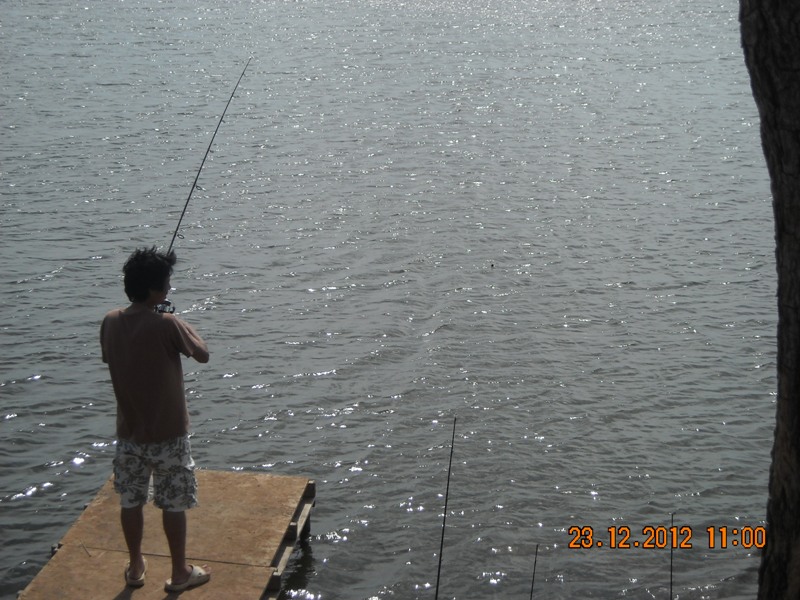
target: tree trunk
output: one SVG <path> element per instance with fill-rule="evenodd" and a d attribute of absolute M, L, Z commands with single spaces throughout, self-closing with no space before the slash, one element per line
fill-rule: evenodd
<path fill-rule="evenodd" d="M 763 551 L 759 575 L 759 600 L 800 600 L 800 370 L 798 362 L 800 355 L 800 3 L 795 0 L 740 0 L 740 20 L 745 62 L 750 74 L 752 90 L 760 116 L 762 145 L 771 181 L 776 239 L 776 258 L 778 278 L 777 411 L 767 507 L 767 544 Z"/>

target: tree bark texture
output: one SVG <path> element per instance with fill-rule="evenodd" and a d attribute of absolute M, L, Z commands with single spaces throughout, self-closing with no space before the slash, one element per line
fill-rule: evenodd
<path fill-rule="evenodd" d="M 776 241 L 776 257 L 778 280 L 777 408 L 767 507 L 767 544 L 762 553 L 759 575 L 759 600 L 800 600 L 800 367 L 800 224 L 800 2 L 796 0 L 740 0 L 740 20 L 744 56 L 761 122 L 761 140 L 771 181 Z"/>

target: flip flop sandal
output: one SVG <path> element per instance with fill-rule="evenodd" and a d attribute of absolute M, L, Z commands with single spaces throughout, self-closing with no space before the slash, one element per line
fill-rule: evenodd
<path fill-rule="evenodd" d="M 181 592 L 191 588 L 199 586 L 209 581 L 211 575 L 199 566 L 190 565 L 192 569 L 190 576 L 185 582 L 178 584 L 173 584 L 171 579 L 167 580 L 165 584 L 165 591 L 170 592 Z"/>
<path fill-rule="evenodd" d="M 130 567 L 130 563 L 126 564 L 124 572 L 124 575 L 127 586 L 137 588 L 144 586 L 145 582 L 145 576 L 147 568 L 147 562 L 144 558 L 144 570 L 139 578 L 133 578 L 129 575 Z"/>

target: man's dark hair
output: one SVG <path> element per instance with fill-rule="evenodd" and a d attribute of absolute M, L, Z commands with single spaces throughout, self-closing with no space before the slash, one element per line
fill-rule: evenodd
<path fill-rule="evenodd" d="M 149 249 L 145 248 L 135 250 L 123 266 L 125 293 L 132 302 L 143 302 L 148 298 L 150 290 L 163 290 L 166 286 L 167 282 L 173 271 L 173 267 L 177 259 L 173 250 L 168 253 L 158 252 L 155 246 Z"/>

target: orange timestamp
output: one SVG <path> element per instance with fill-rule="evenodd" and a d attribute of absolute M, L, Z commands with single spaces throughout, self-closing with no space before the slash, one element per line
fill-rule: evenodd
<path fill-rule="evenodd" d="M 600 548 L 623 549 L 639 548 L 644 549 L 692 549 L 696 538 L 701 540 L 704 548 L 711 549 L 735 547 L 762 549 L 766 544 L 766 528 L 762 526 L 729 527 L 725 526 L 710 526 L 705 529 L 705 535 L 695 536 L 693 528 L 687 525 L 677 526 L 658 526 L 648 525 L 641 528 L 641 535 L 634 535 L 630 527 L 623 525 L 609 527 L 600 534 L 591 526 L 581 526 L 573 525 L 568 528 L 568 533 L 571 537 L 567 548 L 578 549 Z"/>

